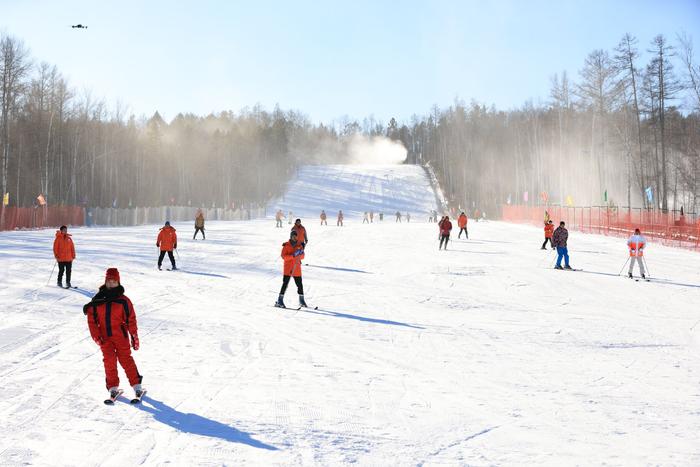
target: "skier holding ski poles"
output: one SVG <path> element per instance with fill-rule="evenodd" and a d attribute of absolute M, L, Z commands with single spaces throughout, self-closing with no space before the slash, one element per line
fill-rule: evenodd
<path fill-rule="evenodd" d="M 136 395 L 134 402 L 139 400 L 145 392 L 141 385 L 143 377 L 139 373 L 131 352 L 131 347 L 135 351 L 140 348 L 136 315 L 132 303 L 128 297 L 124 295 L 124 288 L 120 282 L 120 275 L 117 268 L 110 268 L 106 271 L 105 282 L 91 301 L 83 307 L 92 339 L 101 348 L 106 378 L 106 386 L 110 394 L 110 398 L 104 402 L 110 405 L 123 392 L 119 387 L 119 380 L 117 362 L 122 366 Z"/>
<path fill-rule="evenodd" d="M 643 256 L 646 240 L 641 234 L 640 229 L 636 228 L 632 236 L 628 239 L 627 244 L 629 249 L 630 263 L 628 274 L 628 278 L 633 278 L 633 271 L 635 260 L 638 263 L 640 272 L 642 279 L 645 279 L 645 270 L 643 262 Z"/>
<path fill-rule="evenodd" d="M 298 235 L 296 230 L 290 231 L 290 240 L 282 245 L 281 257 L 284 261 L 283 268 L 283 282 L 275 307 L 286 308 L 283 299 L 291 277 L 293 277 L 296 285 L 299 298 L 299 303 L 300 307 L 307 307 L 304 297 L 302 278 L 302 273 L 301 262 L 304 257 L 304 249 L 305 243 L 298 240 Z"/>

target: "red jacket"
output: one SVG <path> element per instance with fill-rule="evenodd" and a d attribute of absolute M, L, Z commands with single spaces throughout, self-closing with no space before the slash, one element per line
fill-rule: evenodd
<path fill-rule="evenodd" d="M 444 220 L 439 223 L 440 230 L 440 234 L 443 235 L 449 235 L 452 229 L 452 225 L 448 218 Z"/>
<path fill-rule="evenodd" d="M 547 223 L 544 227 L 545 238 L 550 238 L 551 240 L 554 230 L 554 225 L 552 224 Z"/>
<path fill-rule="evenodd" d="M 283 273 L 286 276 L 300 277 L 302 273 L 301 262 L 304 257 L 303 248 L 298 240 L 294 245 L 289 241 L 283 244 L 282 247 L 281 256 L 284 260 Z M 294 256 L 295 252 L 299 251 L 301 252 Z"/>
<path fill-rule="evenodd" d="M 458 219 L 458 226 L 461 228 L 465 228 L 467 224 L 468 220 L 466 214 L 461 214 Z"/>
<path fill-rule="evenodd" d="M 53 246 L 53 251 L 57 262 L 72 262 L 76 256 L 73 242 L 70 234 L 62 234 L 59 229 L 56 234 Z"/>
<path fill-rule="evenodd" d="M 308 236 L 307 236 L 305 227 L 301 224 L 298 226 L 295 224 L 292 228 L 292 230 L 297 232 L 297 237 L 300 242 L 308 243 Z"/>
<path fill-rule="evenodd" d="M 130 336 L 137 336 L 137 323 L 135 311 L 129 298 L 124 295 L 124 289 L 121 285 L 113 289 L 107 289 L 103 285 L 93 300 L 82 308 L 87 318 L 89 329 L 93 340 L 104 342 L 111 341 L 117 346 L 130 346 Z"/>
<path fill-rule="evenodd" d="M 171 251 L 177 248 L 177 241 L 176 230 L 171 226 L 166 226 L 161 228 L 158 236 L 156 245 L 159 246 L 161 251 Z"/>

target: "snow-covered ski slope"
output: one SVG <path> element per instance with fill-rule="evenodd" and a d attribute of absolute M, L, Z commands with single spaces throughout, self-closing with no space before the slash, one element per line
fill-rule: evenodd
<path fill-rule="evenodd" d="M 273 215 L 277 209 L 282 209 L 285 215 L 291 210 L 295 216 L 303 216 L 317 219 L 321 210 L 325 210 L 330 219 L 334 220 L 338 210 L 342 210 L 346 216 L 357 216 L 366 211 L 383 212 L 385 216 L 394 214 L 398 210 L 404 215 L 408 212 L 413 216 L 427 214 L 431 210 L 436 208 L 436 197 L 425 170 L 418 165 L 312 165 L 300 167 L 296 177 L 289 182 L 284 196 L 269 203 L 268 214 Z"/>
<path fill-rule="evenodd" d="M 72 290 L 58 289 L 51 277 L 53 231 L 0 232 L 0 421 L 0 465 L 379 465 L 700 465 L 700 255 L 650 244 L 646 253 L 654 282 L 637 282 L 616 276 L 628 254 L 623 240 L 570 232 L 571 263 L 583 272 L 553 271 L 553 252 L 540 250 L 541 229 L 495 222 L 469 224 L 470 241 L 453 239 L 447 251 L 437 251 L 437 227 L 416 216 L 410 224 L 386 221 L 362 226 L 360 218 L 347 218 L 345 227 L 319 226 L 316 216 L 305 223 L 310 237 L 303 273 L 308 303 L 319 310 L 273 309 L 281 281 L 280 250 L 289 228 L 276 229 L 273 221 L 207 222 L 207 241 L 192 241 L 193 225 L 177 223 L 180 272 L 156 271 L 156 226 L 72 229 L 77 252 Z M 141 347 L 134 355 L 148 393 L 139 407 L 127 403 L 133 393 L 120 369 L 125 397 L 110 408 L 101 402 L 107 397 L 100 351 L 90 338 L 82 308 L 110 266 L 119 267 L 127 295 L 133 300 L 138 318 Z M 288 305 L 297 304 L 293 283 L 285 295 Z"/>

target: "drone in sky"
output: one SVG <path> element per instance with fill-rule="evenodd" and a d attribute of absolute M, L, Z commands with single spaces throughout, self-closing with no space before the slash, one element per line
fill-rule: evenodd
<path fill-rule="evenodd" d="M 85 26 L 81 24 L 76 24 L 78 25 L 72 25 L 71 28 L 86 29 L 89 27 L 86 24 Z"/>

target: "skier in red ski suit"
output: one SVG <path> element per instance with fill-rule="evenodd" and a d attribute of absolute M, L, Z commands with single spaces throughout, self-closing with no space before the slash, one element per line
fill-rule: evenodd
<path fill-rule="evenodd" d="M 138 350 L 140 345 L 139 340 L 136 316 L 132 303 L 128 297 L 124 295 L 124 288 L 120 283 L 119 271 L 115 268 L 109 268 L 106 273 L 105 283 L 91 301 L 82 308 L 87 318 L 89 330 L 93 341 L 101 348 L 106 378 L 106 386 L 112 398 L 119 390 L 119 379 L 117 365 L 117 360 L 124 370 L 138 398 L 142 390 L 141 385 L 142 379 L 131 353 L 131 349 Z"/>

